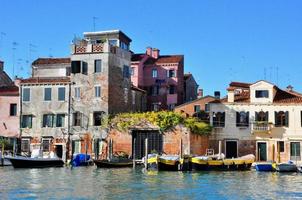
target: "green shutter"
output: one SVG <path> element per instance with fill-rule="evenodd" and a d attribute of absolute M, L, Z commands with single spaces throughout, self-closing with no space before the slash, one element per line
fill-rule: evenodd
<path fill-rule="evenodd" d="M 287 110 L 285 113 L 285 126 L 288 127 L 289 127 L 289 113 Z"/>

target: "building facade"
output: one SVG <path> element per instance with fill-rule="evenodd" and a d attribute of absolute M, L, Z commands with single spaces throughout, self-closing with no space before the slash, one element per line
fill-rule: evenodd
<path fill-rule="evenodd" d="M 184 74 L 184 102 L 189 102 L 194 100 L 197 99 L 198 93 L 198 85 L 193 76 L 191 73 L 186 73 L 188 74 Z"/>
<path fill-rule="evenodd" d="M 32 150 L 37 148 L 42 150 L 45 157 L 53 150 L 64 159 L 69 158 L 74 154 L 83 153 L 87 153 L 94 156 L 98 156 L 101 143 L 107 134 L 107 128 L 103 127 L 103 123 L 107 116 L 117 114 L 123 112 L 144 111 L 146 108 L 146 92 L 143 90 L 132 85 L 130 79 L 130 58 L 131 60 L 130 45 L 131 39 L 121 31 L 117 30 L 112 31 L 90 32 L 84 34 L 84 38 L 75 40 L 71 47 L 71 54 L 70 58 L 40 58 L 33 62 L 32 69 L 33 70 L 32 77 L 21 81 L 21 97 L 22 101 L 21 112 L 21 120 L 22 150 L 24 154 L 32 152 Z"/>
<path fill-rule="evenodd" d="M 184 99 L 184 55 L 160 55 L 160 50 L 155 48 L 147 47 L 146 53 L 140 54 L 133 54 L 131 60 L 131 80 L 134 86 L 141 88 L 147 91 L 147 109 L 155 111 L 160 110 L 165 110 L 167 109 L 172 110 L 175 106 L 183 103 Z"/>
<path fill-rule="evenodd" d="M 0 138 L 4 137 L 5 138 L 9 139 L 10 146 L 10 150 L 13 150 L 11 145 L 15 144 L 16 140 L 19 136 L 19 122 L 20 124 L 19 117 L 19 89 L 17 85 L 18 81 L 15 82 L 11 80 L 4 70 L 4 62 L 0 60 L 0 111 L 1 109 L 0 116 Z"/>
<path fill-rule="evenodd" d="M 251 153 L 255 155 L 258 161 L 269 161 L 286 162 L 290 160 L 301 162 L 302 122 L 302 95 L 294 91 L 290 88 L 286 90 L 282 90 L 275 85 L 265 81 L 259 81 L 254 84 L 233 82 L 229 85 L 227 97 L 210 103 L 210 115 L 211 123 L 214 127 L 214 131 L 210 139 L 210 146 L 218 152 L 218 143 L 222 140 L 222 150 L 228 158 L 242 156 Z"/>

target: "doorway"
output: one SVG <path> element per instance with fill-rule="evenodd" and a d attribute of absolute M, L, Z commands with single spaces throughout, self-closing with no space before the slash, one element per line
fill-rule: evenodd
<path fill-rule="evenodd" d="M 258 157 L 258 161 L 267 161 L 267 143 L 265 142 L 257 142 L 257 149 Z"/>
<path fill-rule="evenodd" d="M 225 150 L 226 154 L 226 158 L 236 158 L 238 157 L 237 153 L 238 155 L 238 145 L 236 140 L 232 140 L 230 141 L 226 141 L 225 144 L 226 145 Z"/>
<path fill-rule="evenodd" d="M 148 138 L 148 153 L 162 153 L 163 145 L 163 141 L 162 134 L 160 134 L 160 132 L 156 130 L 133 130 L 132 133 L 132 152 L 135 152 L 135 159 L 142 159 L 145 155 L 145 139 Z M 135 143 L 134 141 L 135 139 Z"/>
<path fill-rule="evenodd" d="M 56 145 L 56 155 L 60 158 L 62 159 L 63 157 L 63 145 Z"/>

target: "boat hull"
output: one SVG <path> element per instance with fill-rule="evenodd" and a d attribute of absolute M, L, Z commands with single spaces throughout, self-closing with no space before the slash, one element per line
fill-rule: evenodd
<path fill-rule="evenodd" d="M 279 172 L 297 172 L 297 166 L 293 164 L 279 164 L 276 166 L 276 170 Z"/>
<path fill-rule="evenodd" d="M 113 162 L 106 160 L 94 160 L 95 165 L 99 168 L 115 168 L 132 167 L 133 165 L 133 161 Z"/>
<path fill-rule="evenodd" d="M 273 167 L 271 163 L 267 164 L 256 164 L 255 167 L 257 171 L 265 171 L 269 172 L 273 171 Z"/>
<path fill-rule="evenodd" d="M 39 168 L 56 167 L 63 167 L 64 165 L 64 164 L 63 160 L 59 159 L 44 159 L 24 158 L 8 158 L 12 164 L 14 168 Z"/>

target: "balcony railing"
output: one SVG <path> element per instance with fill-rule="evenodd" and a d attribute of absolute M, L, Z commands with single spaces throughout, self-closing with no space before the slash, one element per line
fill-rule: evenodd
<path fill-rule="evenodd" d="M 268 122 L 256 122 L 252 123 L 252 132 L 255 133 L 270 133 L 272 128 L 273 124 Z"/>

